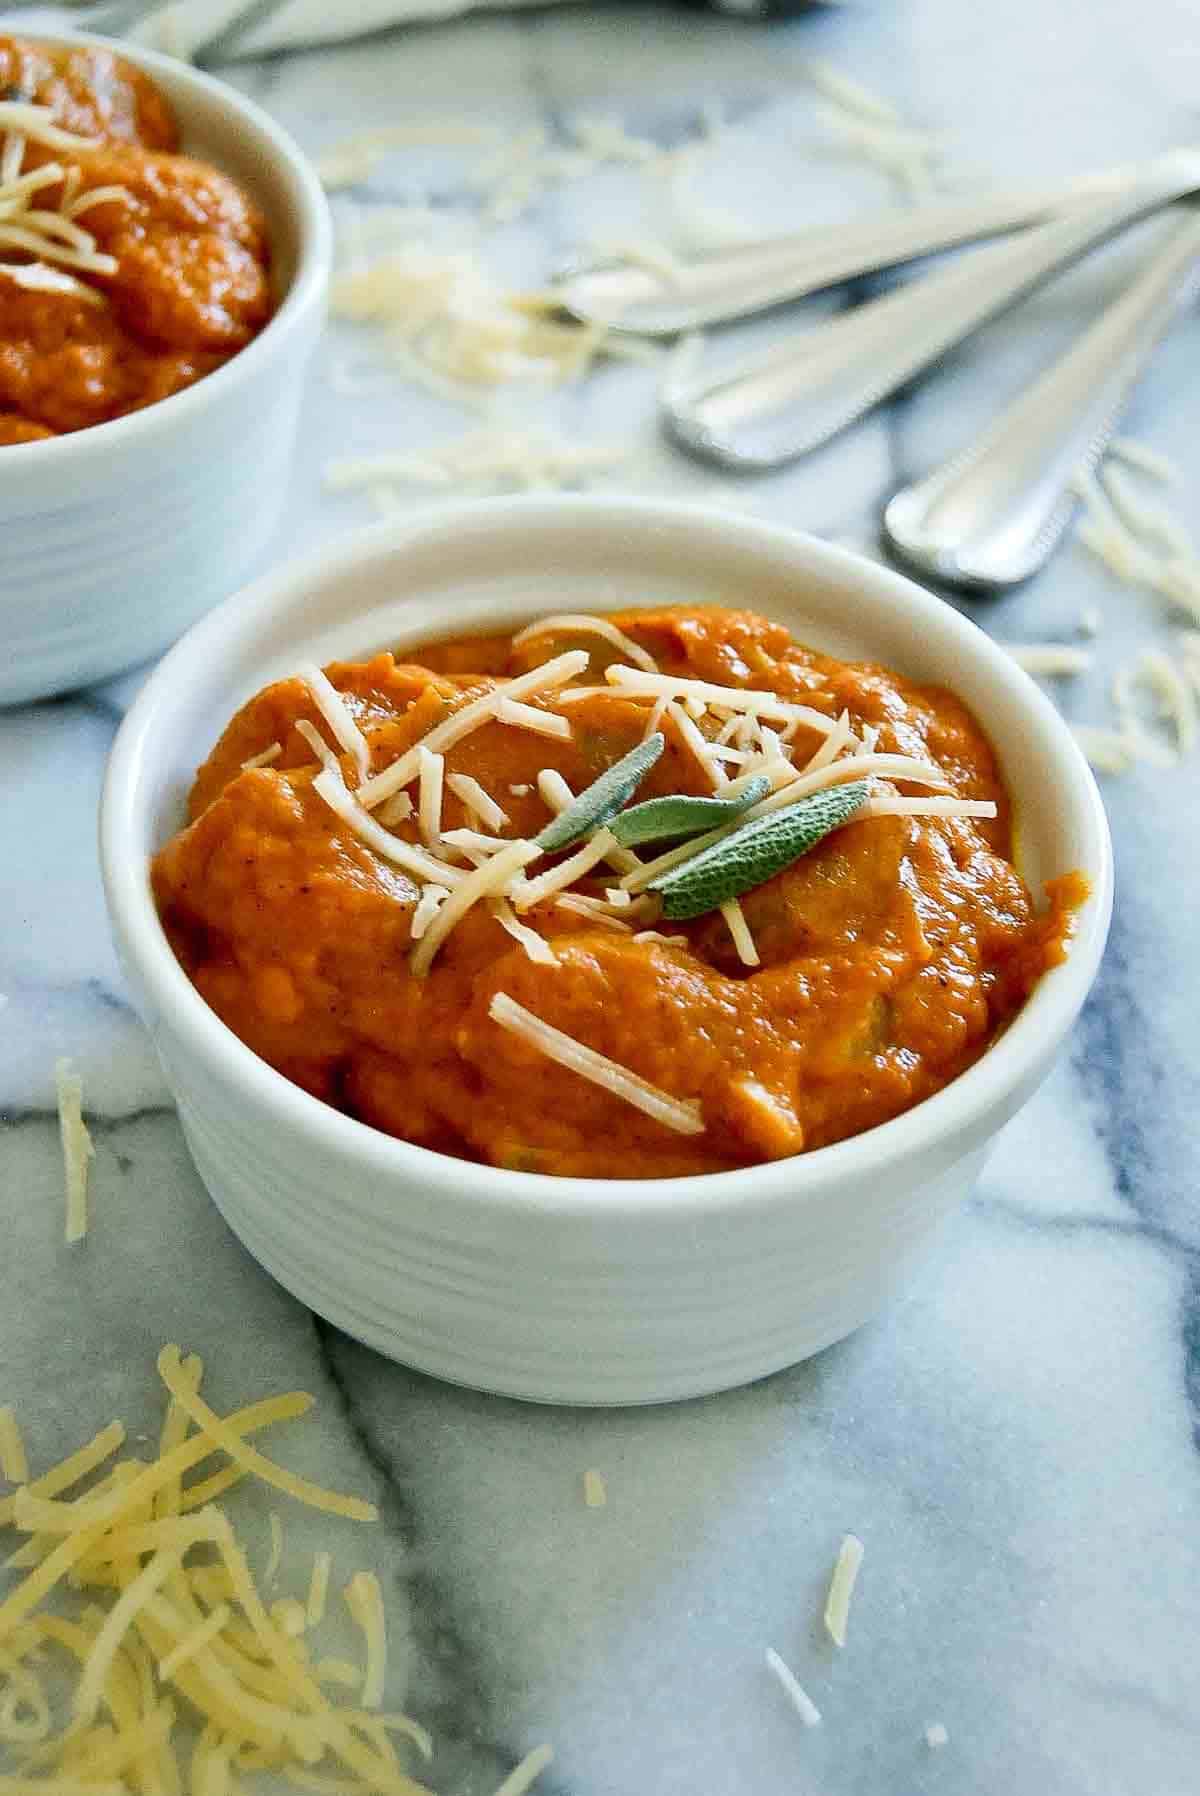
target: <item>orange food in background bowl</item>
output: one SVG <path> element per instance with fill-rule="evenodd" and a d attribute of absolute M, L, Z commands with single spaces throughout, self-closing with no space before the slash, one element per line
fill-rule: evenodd
<path fill-rule="evenodd" d="M 283 510 L 306 367 L 323 323 L 331 255 L 329 209 L 308 160 L 262 110 L 219 82 L 164 57 L 81 34 L 66 38 L 0 37 L 0 189 L 11 201 L 0 218 L 0 494 L 0 704 L 19 702 L 106 677 L 158 653 L 256 566 Z"/>

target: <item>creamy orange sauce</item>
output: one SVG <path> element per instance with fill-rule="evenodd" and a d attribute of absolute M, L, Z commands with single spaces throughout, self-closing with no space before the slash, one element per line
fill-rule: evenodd
<path fill-rule="evenodd" d="M 88 207 L 79 220 L 96 239 L 97 250 L 118 260 L 114 275 L 69 272 L 104 299 L 99 306 L 76 293 L 25 290 L 0 269 L 0 445 L 32 441 L 102 423 L 163 399 L 219 367 L 261 331 L 273 311 L 264 220 L 235 184 L 210 166 L 176 152 L 178 131 L 168 103 L 146 76 L 109 52 L 89 47 L 41 44 L 0 36 L 0 98 L 52 106 L 56 123 L 77 134 L 103 139 L 95 150 L 49 151 L 32 142 L 25 147 L 23 170 L 53 162 L 81 171 L 80 191 L 120 185 L 128 196 Z M 38 207 L 57 210 L 64 193 L 60 182 L 38 192 Z M 0 261 L 19 262 L 18 253 L 0 247 Z"/>
<path fill-rule="evenodd" d="M 634 612 L 614 619 L 670 673 L 763 690 L 880 728 L 879 748 L 937 762 L 962 797 L 995 799 L 997 820 L 870 818 L 847 825 L 741 901 L 763 964 L 745 969 L 719 914 L 661 928 L 687 937 L 680 945 L 638 941 L 546 903 L 525 916 L 555 946 L 558 967 L 536 966 L 482 906 L 468 913 L 420 981 L 408 971 L 417 884 L 372 853 L 312 792 L 313 753 L 294 726 L 305 718 L 329 735 L 300 680 L 269 686 L 236 715 L 195 780 L 188 824 L 154 860 L 154 892 L 174 949 L 202 995 L 238 1036 L 284 1074 L 327 1102 L 395 1136 L 454 1154 L 537 1172 L 622 1178 L 717 1171 L 794 1154 L 861 1132 L 909 1108 L 969 1067 L 1011 1018 L 1045 968 L 1063 955 L 1082 881 L 1056 881 L 1044 916 L 1011 862 L 1010 806 L 988 741 L 959 701 L 874 665 L 838 663 L 795 644 L 783 627 L 742 611 Z M 326 670 L 369 740 L 376 772 L 489 685 L 577 645 L 592 652 L 589 684 L 617 654 L 594 637 L 540 638 L 515 651 L 507 638 L 440 643 L 399 664 L 388 654 Z M 561 743 L 492 721 L 447 752 L 446 769 L 473 775 L 510 815 L 505 834 L 534 836 L 550 816 L 535 787 L 540 768 L 555 767 L 578 792 L 643 736 L 647 706 L 606 694 L 575 703 L 537 702 L 571 719 L 572 739 Z M 704 1134 L 683 1138 L 500 1029 L 487 1014 L 496 991 L 671 1094 L 702 1103 Z M 667 750 L 636 796 L 710 791 L 691 751 L 667 719 Z M 283 753 L 270 767 L 242 771 L 242 763 L 279 741 Z M 801 765 L 823 738 L 802 727 L 793 744 Z M 447 794 L 443 827 L 464 825 L 464 806 Z M 585 886 L 599 894 L 616 876 L 602 871 Z"/>

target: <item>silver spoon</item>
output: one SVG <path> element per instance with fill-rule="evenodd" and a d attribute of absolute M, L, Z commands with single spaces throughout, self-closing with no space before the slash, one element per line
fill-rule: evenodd
<path fill-rule="evenodd" d="M 1200 289 L 1200 216 L 1193 202 L 1128 287 L 1091 328 L 996 421 L 977 444 L 922 481 L 896 493 L 884 512 L 884 535 L 897 556 L 920 573 L 972 589 L 1002 589 L 1026 579 L 1044 563 L 1060 539 L 1074 510 L 1073 478 L 1099 461 L 1137 380 L 1172 320 Z"/>
<path fill-rule="evenodd" d="M 1181 150 L 1151 162 L 1126 192 L 1089 202 L 1010 241 L 982 248 L 895 291 L 712 375 L 682 373 L 663 395 L 663 419 L 670 433 L 685 448 L 734 470 L 767 469 L 806 454 L 846 428 L 980 327 L 1063 268 L 1142 217 L 1200 188 L 1200 153 Z"/>
<path fill-rule="evenodd" d="M 1007 188 L 987 195 L 931 201 L 912 211 L 891 208 L 840 224 L 712 251 L 663 271 L 619 257 L 570 264 L 554 278 L 550 288 L 565 310 L 582 323 L 602 323 L 616 332 L 645 336 L 671 336 L 756 313 L 866 274 L 1027 226 L 1087 200 L 1130 189 L 1139 171 L 1128 166 L 1058 184 Z"/>

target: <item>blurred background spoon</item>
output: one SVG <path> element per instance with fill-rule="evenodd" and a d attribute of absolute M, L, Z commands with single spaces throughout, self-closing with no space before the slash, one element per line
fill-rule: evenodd
<path fill-rule="evenodd" d="M 977 443 L 925 479 L 895 494 L 884 512 L 884 537 L 898 558 L 921 574 L 974 590 L 1004 588 L 1024 580 L 1040 568 L 1059 542 L 1075 507 L 1074 481 L 1099 462 L 1139 377 L 1171 322 L 1200 290 L 1200 209 L 1195 202 L 1174 209 L 1181 214 L 1137 276 L 1082 337 L 1003 414 Z"/>
<path fill-rule="evenodd" d="M 619 256 L 571 263 L 550 284 L 563 309 L 583 323 L 601 323 L 618 332 L 646 336 L 670 336 L 751 315 L 870 273 L 1024 227 L 1097 197 L 1130 190 L 1140 171 L 1124 166 L 1052 185 L 1003 188 L 989 194 L 933 200 L 912 210 L 891 207 L 839 224 L 732 246 L 662 266 Z"/>
<path fill-rule="evenodd" d="M 866 414 L 891 393 L 938 362 L 954 346 L 1064 268 L 1139 219 L 1200 188 L 1200 153 L 1179 150 L 1147 164 L 1138 179 L 1117 196 L 1104 196 L 1002 243 L 974 250 L 888 294 L 713 374 L 684 371 L 666 385 L 662 402 L 664 425 L 680 446 L 732 470 L 769 469 L 810 452 Z"/>

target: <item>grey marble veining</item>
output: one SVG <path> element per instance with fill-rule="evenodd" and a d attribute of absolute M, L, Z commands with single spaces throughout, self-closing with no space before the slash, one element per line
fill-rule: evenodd
<path fill-rule="evenodd" d="M 190 1167 L 157 1067 L 125 999 L 106 928 L 91 842 L 103 759 L 137 674 L 95 691 L 0 715 L 0 988 L 11 1000 L 0 1020 L 0 1398 L 25 1415 L 35 1464 L 66 1451 L 113 1413 L 156 1429 L 155 1352 L 170 1338 L 206 1355 L 216 1404 L 298 1384 L 316 1392 L 318 1425 L 294 1436 L 288 1463 L 380 1498 L 383 1522 L 373 1532 L 283 1509 L 291 1565 L 331 1543 L 339 1573 L 374 1564 L 387 1582 L 394 1648 L 390 1694 L 435 1728 L 439 1790 L 486 1796 L 521 1753 L 545 1738 L 557 1747 L 546 1796 L 796 1796 L 1190 1796 L 1200 1788 L 1200 1226 L 1194 908 L 1200 873 L 1200 799 L 1193 761 L 1167 776 L 1143 770 L 1106 786 L 1118 849 L 1118 901 L 1111 948 L 1095 995 L 1054 1078 L 1003 1135 L 978 1189 L 906 1295 L 877 1323 L 815 1361 L 736 1394 L 641 1413 L 539 1410 L 451 1389 L 388 1364 L 310 1316 L 262 1275 L 224 1228 Z M 815 53 L 893 96 L 908 117 L 946 132 L 956 169 L 1038 177 L 1151 153 L 1196 133 L 1200 30 L 1193 0 L 1015 0 L 988 8 L 914 0 L 830 8 L 774 29 L 630 8 L 467 21 L 231 70 L 312 148 L 410 109 L 555 129 L 575 110 L 610 110 L 665 144 L 688 136 L 704 103 L 723 102 L 732 137 L 704 197 L 764 227 L 795 225 L 887 199 L 882 177 L 832 150 L 796 68 Z M 955 447 L 1065 341 L 1128 265 L 1133 242 L 1074 271 L 817 458 L 731 495 L 763 512 L 873 549 L 881 499 Z M 457 413 L 385 375 L 369 400 L 341 393 L 334 374 L 354 341 L 336 331 L 311 380 L 286 546 L 297 553 L 370 517 L 366 500 L 323 491 L 325 457 L 413 446 L 461 427 Z M 1005 638 L 1073 637 L 1085 606 L 1102 614 L 1096 670 L 1057 692 L 1068 713 L 1102 721 L 1111 671 L 1137 641 L 1170 635 L 1158 600 L 1123 587 L 1071 546 L 1028 589 L 972 613 Z M 726 504 L 728 484 L 653 445 L 650 372 L 611 367 L 562 402 L 561 426 L 585 439 L 641 430 L 640 483 Z M 546 199 L 496 240 L 496 267 L 513 278 L 538 278 L 578 237 L 634 230 L 634 178 L 619 170 Z M 1172 332 L 1127 425 L 1181 463 L 1180 511 L 1200 520 L 1200 342 L 1194 317 Z M 64 1248 L 51 1064 L 65 1052 L 80 1066 L 96 1141 L 93 1233 L 80 1251 Z M 816 1626 L 828 1565 L 847 1528 L 868 1547 L 846 1651 L 830 1649 Z M 762 1665 L 768 1644 L 783 1653 L 824 1712 L 820 1729 L 803 1731 Z M 579 1483 L 588 1466 L 606 1476 L 609 1506 L 587 1511 Z M 379 178 L 375 198 L 405 199 L 408 164 Z M 245 1528 L 265 1548 L 265 1505 L 243 1500 Z M 932 1754 L 922 1734 L 940 1719 L 951 1742 Z"/>

